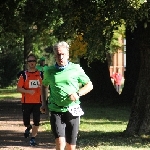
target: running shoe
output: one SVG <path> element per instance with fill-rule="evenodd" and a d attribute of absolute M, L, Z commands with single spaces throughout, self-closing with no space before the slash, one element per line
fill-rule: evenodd
<path fill-rule="evenodd" d="M 26 128 L 24 135 L 25 138 L 28 138 L 30 134 L 30 131 L 27 129 Z"/>
<path fill-rule="evenodd" d="M 38 144 L 34 141 L 36 140 L 31 138 L 30 141 L 30 146 L 36 146 Z"/>

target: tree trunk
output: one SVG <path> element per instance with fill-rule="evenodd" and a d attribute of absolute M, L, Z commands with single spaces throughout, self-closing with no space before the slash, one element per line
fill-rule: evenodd
<path fill-rule="evenodd" d="M 123 89 L 121 95 L 120 94 L 121 101 L 130 102 L 134 101 L 133 100 L 134 95 L 136 86 L 137 85 L 137 81 L 139 76 L 140 64 L 140 51 L 138 42 L 136 38 L 138 35 L 137 29 L 133 32 L 129 29 L 127 29 L 126 32 L 126 65 L 125 80 Z"/>
<path fill-rule="evenodd" d="M 141 61 L 139 77 L 136 88 L 134 96 L 132 108 L 128 124 L 125 132 L 126 134 L 135 135 L 135 134 L 140 135 L 146 134 L 150 133 L 150 23 L 148 23 L 147 28 L 144 28 L 144 22 L 140 22 L 137 27 L 137 33 L 135 38 L 137 46 L 141 53 L 140 55 L 141 57 Z"/>
<path fill-rule="evenodd" d="M 114 88 L 114 87 L 111 81 L 110 74 L 108 66 L 107 61 L 106 61 L 103 63 L 98 60 L 93 61 L 90 65 L 90 67 L 88 67 L 87 59 L 81 58 L 80 63 L 82 67 L 86 73 L 90 78 L 93 84 L 93 90 L 88 94 L 81 99 L 83 99 L 88 100 L 86 99 L 93 101 L 103 101 L 107 98 L 111 99 L 113 102 L 113 98 L 118 98 L 119 96 L 119 95 Z"/>
<path fill-rule="evenodd" d="M 32 52 L 33 48 L 32 41 L 32 35 L 31 37 L 30 33 L 26 32 L 29 34 L 25 34 L 24 37 L 24 69 L 26 69 L 26 59 L 30 52 Z"/>

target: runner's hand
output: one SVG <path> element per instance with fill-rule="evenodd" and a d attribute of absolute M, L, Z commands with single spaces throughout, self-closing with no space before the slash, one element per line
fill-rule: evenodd
<path fill-rule="evenodd" d="M 35 93 L 35 90 L 28 90 L 28 93 L 32 95 Z"/>
<path fill-rule="evenodd" d="M 41 113 L 45 113 L 46 111 L 45 105 L 42 105 L 40 108 Z"/>
<path fill-rule="evenodd" d="M 69 96 L 72 101 L 78 100 L 79 98 L 79 97 L 77 93 L 73 93 L 70 95 Z"/>
<path fill-rule="evenodd" d="M 40 108 L 41 113 L 46 114 L 50 111 L 48 111 L 48 106 L 46 105 L 42 105 Z"/>

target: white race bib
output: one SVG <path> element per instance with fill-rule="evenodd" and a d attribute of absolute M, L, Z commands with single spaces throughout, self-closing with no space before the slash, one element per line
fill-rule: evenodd
<path fill-rule="evenodd" d="M 74 106 L 69 106 L 68 111 L 74 116 L 79 116 L 84 115 L 84 113 L 80 107 L 80 105 L 76 105 Z"/>
<path fill-rule="evenodd" d="M 40 84 L 39 80 L 29 80 L 29 88 L 36 88 L 40 87 Z"/>

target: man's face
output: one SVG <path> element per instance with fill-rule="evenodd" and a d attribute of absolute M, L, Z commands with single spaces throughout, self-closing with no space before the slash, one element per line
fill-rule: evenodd
<path fill-rule="evenodd" d="M 64 66 L 68 64 L 69 54 L 68 50 L 66 48 L 62 47 L 58 47 L 58 48 L 55 53 L 55 57 L 56 61 L 59 66 Z"/>
<path fill-rule="evenodd" d="M 28 63 L 28 67 L 31 69 L 35 69 L 36 63 L 36 59 L 35 58 L 31 56 L 32 57 L 29 57 L 27 61 Z"/>

